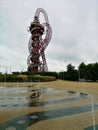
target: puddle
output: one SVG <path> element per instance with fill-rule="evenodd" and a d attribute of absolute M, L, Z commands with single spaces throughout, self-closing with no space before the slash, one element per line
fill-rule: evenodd
<path fill-rule="evenodd" d="M 1 87 L 0 91 L 2 94 L 0 96 L 0 103 L 1 101 L 0 105 L 1 109 L 2 107 L 5 108 L 3 107 L 7 108 L 18 107 L 31 107 L 42 106 L 46 106 L 58 104 L 64 103 L 71 102 L 78 100 L 87 98 L 87 94 L 82 93 L 73 91 L 61 90 L 57 90 L 50 88 L 43 88 L 45 87 L 40 88 L 39 90 L 37 85 L 37 91 L 35 86 L 29 86 L 29 88 L 27 87 Z M 31 90 L 32 94 L 29 96 L 19 96 L 20 94 L 28 92 L 28 91 L 30 92 Z M 45 99 L 43 97 L 44 94 L 46 97 L 50 95 L 54 95 L 53 96 L 52 100 L 51 97 L 46 102 Z M 55 94 L 58 94 L 56 100 L 55 98 Z M 40 101 L 37 100 L 41 95 Z M 37 101 L 33 101 L 32 99 L 37 99 L 35 100 Z M 3 103 L 6 102 L 6 104 Z M 6 92 L 5 90 L 6 88 Z M 63 97 L 62 95 L 63 93 Z"/>
<path fill-rule="evenodd" d="M 49 88 L 44 88 L 38 89 L 38 86 L 36 91 L 35 88 L 35 86 L 32 90 L 31 88 L 32 94 L 29 96 L 19 96 L 18 94 L 25 92 L 28 92 L 28 88 L 24 87 L 24 88 L 19 87 L 15 88 L 11 87 L 6 87 L 6 93 L 4 88 L 3 90 L 2 88 L 3 95 L 0 95 L 0 107 L 3 108 L 21 107 L 29 107 L 46 106 L 54 105 L 58 104 L 71 102 L 83 99 L 85 99 L 89 96 L 87 94 L 73 91 L 61 90 L 57 90 Z M 51 95 L 54 97 L 52 100 L 51 98 L 47 100 L 48 99 L 43 98 L 44 94 L 47 98 L 47 95 Z M 8 95 L 9 93 L 13 93 L 13 96 Z M 55 100 L 55 93 L 56 94 L 58 94 L 56 98 Z M 38 101 L 38 100 L 41 95 L 40 101 Z M 31 100 L 33 99 L 36 99 L 36 101 Z M 16 90 L 18 90 L 17 93 L 16 95 Z M 5 105 L 4 102 L 7 102 Z M 64 96 L 61 95 L 64 94 Z M 16 100 L 16 105 L 15 103 Z"/>

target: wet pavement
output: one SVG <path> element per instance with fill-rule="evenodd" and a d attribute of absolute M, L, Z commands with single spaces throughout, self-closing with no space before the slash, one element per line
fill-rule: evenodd
<path fill-rule="evenodd" d="M 76 114 L 83 113 L 91 111 L 92 108 L 91 107 L 93 106 L 89 105 L 83 105 L 85 106 L 80 106 L 74 107 L 64 108 L 52 110 L 47 111 L 37 112 L 32 113 L 20 116 L 10 120 L 0 125 L 0 130 L 8 130 L 9 127 L 10 129 L 11 130 L 11 127 L 13 130 L 13 128 L 17 130 L 26 130 L 26 128 L 30 126 L 32 124 L 36 123 L 40 121 L 52 119 L 59 118 L 65 116 L 73 115 Z M 94 105 L 95 110 L 98 110 L 98 105 Z"/>
<path fill-rule="evenodd" d="M 95 124 L 93 127 L 93 125 L 86 128 L 83 130 L 98 130 L 98 124 Z"/>
<path fill-rule="evenodd" d="M 14 90 L 16 89 L 12 88 L 14 89 L 11 88 L 8 88 L 8 91 L 4 93 L 5 89 L 4 92 L 2 89 L 1 94 L 4 94 L 2 95 L 6 97 L 0 97 L 0 108 L 11 108 L 16 107 L 14 108 L 21 107 L 31 107 L 42 106 L 46 106 L 58 104 L 71 102 L 79 100 L 88 98 L 89 96 L 86 94 L 82 94 L 79 92 L 66 91 L 62 90 L 55 90 L 48 88 L 43 88 L 40 90 L 35 91 L 35 90 L 33 91 L 31 90 L 33 94 L 32 94 L 29 96 L 21 96 L 19 97 L 18 95 L 21 92 L 27 92 L 29 91 L 30 93 L 30 90 L 26 89 L 23 90 L 23 87 L 22 90 L 18 91 L 20 92 L 18 94 L 17 92 L 17 96 Z M 39 101 L 35 101 L 37 102 L 33 101 L 32 103 L 32 99 L 37 99 L 39 97 L 44 95 L 45 94 L 47 93 L 48 94 L 56 94 L 54 93 L 62 94 L 60 93 L 67 95 L 65 94 L 69 94 L 69 96 L 71 92 L 71 96 L 69 98 L 65 97 L 58 98 L 55 100 L 51 99 L 53 100 L 43 101 L 44 102 Z M 11 94 L 10 97 L 7 95 L 11 93 L 15 93 L 15 96 L 14 94 L 12 98 Z M 22 103 L 22 102 L 26 101 L 27 101 L 26 103 Z M 7 102 L 5 105 L 4 102 L 5 102 L 7 101 Z M 16 103 L 12 104 L 14 103 L 12 102 L 18 102 Z M 10 102 L 10 104 L 7 103 Z M 3 101 L 3 105 L 2 103 Z M 9 91 L 10 90 L 12 91 Z M 20 102 L 21 101 L 21 104 Z"/>
<path fill-rule="evenodd" d="M 23 88 L 18 87 L 14 88 L 15 87 L 9 87 L 3 88 L 5 87 L 0 87 L 0 107 L 1 111 L 3 109 L 10 108 L 8 109 L 16 108 L 14 109 L 23 108 L 35 107 L 52 106 L 59 105 L 64 104 L 64 105 L 68 103 L 79 101 L 83 100 L 84 102 L 87 98 L 88 100 L 91 96 L 89 94 L 77 91 L 65 90 L 57 90 L 49 88 L 45 88 L 45 87 L 40 88 L 32 86 L 28 86 L 30 87 L 21 87 Z M 27 114 L 18 116 L 1 124 L 0 126 L 0 130 L 25 130 L 31 125 L 41 121 L 47 120 L 54 119 L 66 116 L 78 114 L 82 113 L 89 112 L 92 110 L 92 105 L 90 104 L 80 106 L 76 105 L 78 106 L 59 108 L 51 110 L 47 110 L 39 112 L 34 112 Z M 56 98 L 52 99 L 44 99 L 43 101 L 43 97 L 47 95 L 54 95 L 54 98 L 56 95 Z M 98 110 L 98 104 L 94 104 L 94 110 Z M 91 126 L 86 128 L 85 129 L 85 130 L 89 130 L 93 127 Z M 27 96 L 25 95 L 19 96 L 24 93 L 24 94 L 26 93 L 29 95 Z M 97 127 L 98 127 L 97 123 L 96 126 Z"/>

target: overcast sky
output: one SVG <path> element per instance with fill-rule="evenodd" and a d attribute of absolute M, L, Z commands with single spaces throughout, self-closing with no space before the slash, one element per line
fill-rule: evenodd
<path fill-rule="evenodd" d="M 23 71 L 27 70 L 27 58 L 29 54 L 28 47 L 28 42 L 30 37 L 30 33 L 28 31 L 27 33 L 27 28 L 30 24 L 33 19 L 35 13 L 37 9 L 38 8 L 42 8 L 47 12 L 50 24 L 51 24 L 52 30 L 52 38 L 46 50 L 45 51 L 49 71 L 59 71 L 66 70 L 66 66 L 70 63 L 75 66 L 77 66 L 82 62 L 83 62 L 87 63 L 85 64 L 98 62 L 98 0 L 0 0 L 0 72 L 4 72 L 7 70 L 8 72 L 13 71 Z M 39 21 L 42 22 L 43 24 L 43 21 Z"/>

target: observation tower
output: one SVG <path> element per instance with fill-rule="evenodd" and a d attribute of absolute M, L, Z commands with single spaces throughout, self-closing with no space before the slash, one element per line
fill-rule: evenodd
<path fill-rule="evenodd" d="M 51 39 L 52 33 L 51 27 L 49 23 L 48 17 L 44 9 L 40 8 L 38 8 L 35 13 L 34 19 L 33 22 L 32 21 L 28 29 L 28 30 L 31 34 L 31 35 L 28 46 L 29 52 L 30 53 L 27 59 L 28 71 L 31 72 L 41 72 L 48 71 L 48 67 L 46 61 L 45 54 L 45 50 L 47 47 Z M 41 23 L 39 19 L 40 13 L 42 13 L 44 17 L 45 23 Z"/>

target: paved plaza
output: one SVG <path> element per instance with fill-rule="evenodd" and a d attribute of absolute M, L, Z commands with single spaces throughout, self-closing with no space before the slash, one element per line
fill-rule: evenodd
<path fill-rule="evenodd" d="M 97 130 L 98 128 L 98 83 L 76 82 L 71 82 L 58 80 L 58 81 L 51 82 L 25 83 L 0 83 L 0 130 L 52 130 Z"/>

